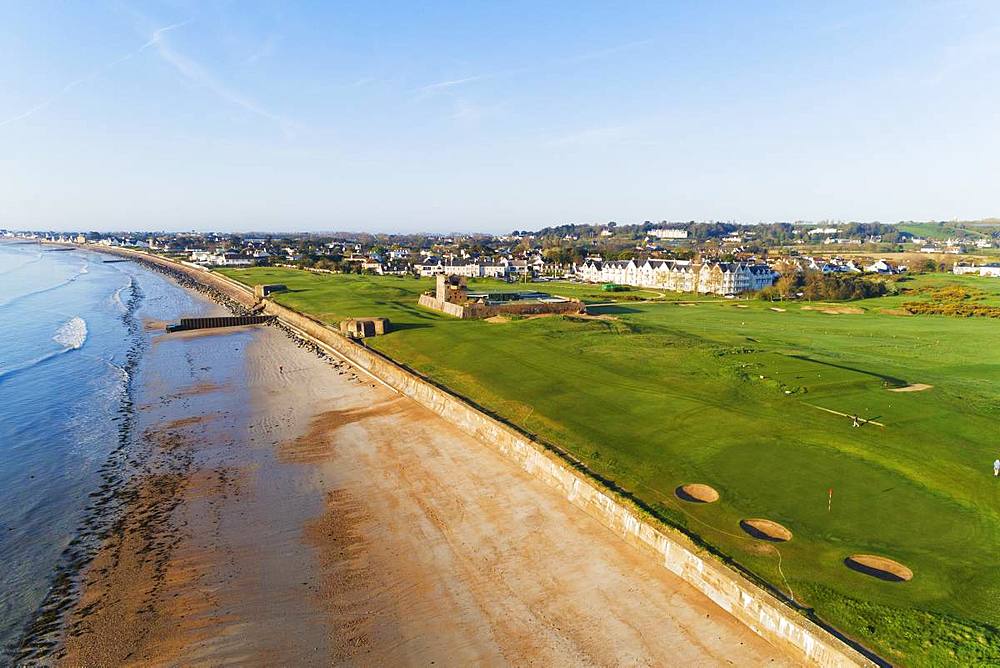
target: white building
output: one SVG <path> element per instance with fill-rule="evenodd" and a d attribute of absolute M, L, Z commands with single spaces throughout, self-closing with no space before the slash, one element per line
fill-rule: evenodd
<path fill-rule="evenodd" d="M 880 259 L 870 265 L 864 267 L 865 271 L 868 272 L 882 274 L 895 274 L 904 272 L 907 268 L 900 266 L 898 267 L 891 264 L 884 259 Z"/>
<path fill-rule="evenodd" d="M 644 261 L 609 261 L 589 260 L 577 268 L 577 277 L 585 281 L 597 283 L 610 283 L 683 292 L 713 293 L 725 295 L 757 291 L 772 285 L 776 277 L 775 272 L 765 265 L 737 262 L 726 263 L 716 262 L 695 263 L 690 261 L 651 259 Z"/>
<path fill-rule="evenodd" d="M 506 279 L 511 271 L 508 264 L 482 260 L 464 260 L 460 261 L 452 260 L 443 261 L 437 258 L 429 258 L 422 263 L 413 266 L 420 276 L 434 276 L 440 274 L 455 275 L 472 278 L 489 278 Z"/>
<path fill-rule="evenodd" d="M 232 251 L 191 251 L 190 256 L 191 262 L 206 266 L 251 266 L 256 263 L 252 258 L 244 257 Z"/>
<path fill-rule="evenodd" d="M 957 265 L 953 266 L 953 273 L 958 275 L 975 274 L 986 277 L 991 277 L 1000 278 L 1000 264 L 994 263 L 980 266 Z"/>
<path fill-rule="evenodd" d="M 656 229 L 652 229 L 648 232 L 649 236 L 660 239 L 688 239 L 688 231 L 683 229 L 663 228 L 658 228 Z"/>

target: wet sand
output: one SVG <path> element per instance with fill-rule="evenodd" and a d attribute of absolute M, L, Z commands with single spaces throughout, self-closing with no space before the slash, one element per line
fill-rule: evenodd
<path fill-rule="evenodd" d="M 699 593 L 488 448 L 416 404 L 343 365 L 333 366 L 294 344 L 274 327 L 256 329 L 245 351 L 245 400 L 234 406 L 235 388 L 214 378 L 212 366 L 192 366 L 186 389 L 148 387 L 166 399 L 142 405 L 155 451 L 146 475 L 138 479 L 123 524 L 88 570 L 84 594 L 70 618 L 63 662 L 67 665 L 276 665 L 520 664 L 787 665 L 790 661 Z"/>

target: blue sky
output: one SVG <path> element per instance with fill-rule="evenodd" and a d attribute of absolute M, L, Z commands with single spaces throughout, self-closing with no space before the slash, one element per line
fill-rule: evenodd
<path fill-rule="evenodd" d="M 1000 2 L 804 2 L 774 3 L 404 2 L 310 3 L 194 2 L 6 2 L 0 11 L 0 228 L 443 231 L 505 231 L 571 222 L 670 220 L 874 220 L 975 218 L 1000 215 Z"/>

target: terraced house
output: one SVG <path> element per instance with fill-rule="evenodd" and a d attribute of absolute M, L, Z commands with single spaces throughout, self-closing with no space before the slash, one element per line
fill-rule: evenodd
<path fill-rule="evenodd" d="M 773 284 L 776 274 L 767 265 L 742 262 L 696 262 L 684 260 L 651 259 L 643 261 L 603 261 L 590 259 L 576 269 L 576 276 L 582 280 L 597 283 L 608 283 L 662 289 L 680 292 L 710 293 L 723 295 L 744 293 L 760 290 Z"/>

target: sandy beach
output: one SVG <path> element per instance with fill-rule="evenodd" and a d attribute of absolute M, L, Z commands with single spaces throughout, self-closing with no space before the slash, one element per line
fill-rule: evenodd
<path fill-rule="evenodd" d="M 345 365 L 321 359 L 271 326 L 251 331 L 187 339 L 216 344 L 218 355 L 210 361 L 191 359 L 181 388 L 149 378 L 140 411 L 153 452 L 143 475 L 135 480 L 123 522 L 86 572 L 83 594 L 68 619 L 63 665 L 218 665 L 222 664 L 379 665 L 445 664 L 638 665 L 790 664 L 789 660 L 698 592 L 494 452 L 420 406 Z M 243 388 L 220 382 L 219 366 L 242 365 Z M 249 340 L 241 350 L 226 344 L 232 336 Z M 189 345 L 179 338 L 156 347 Z"/>

